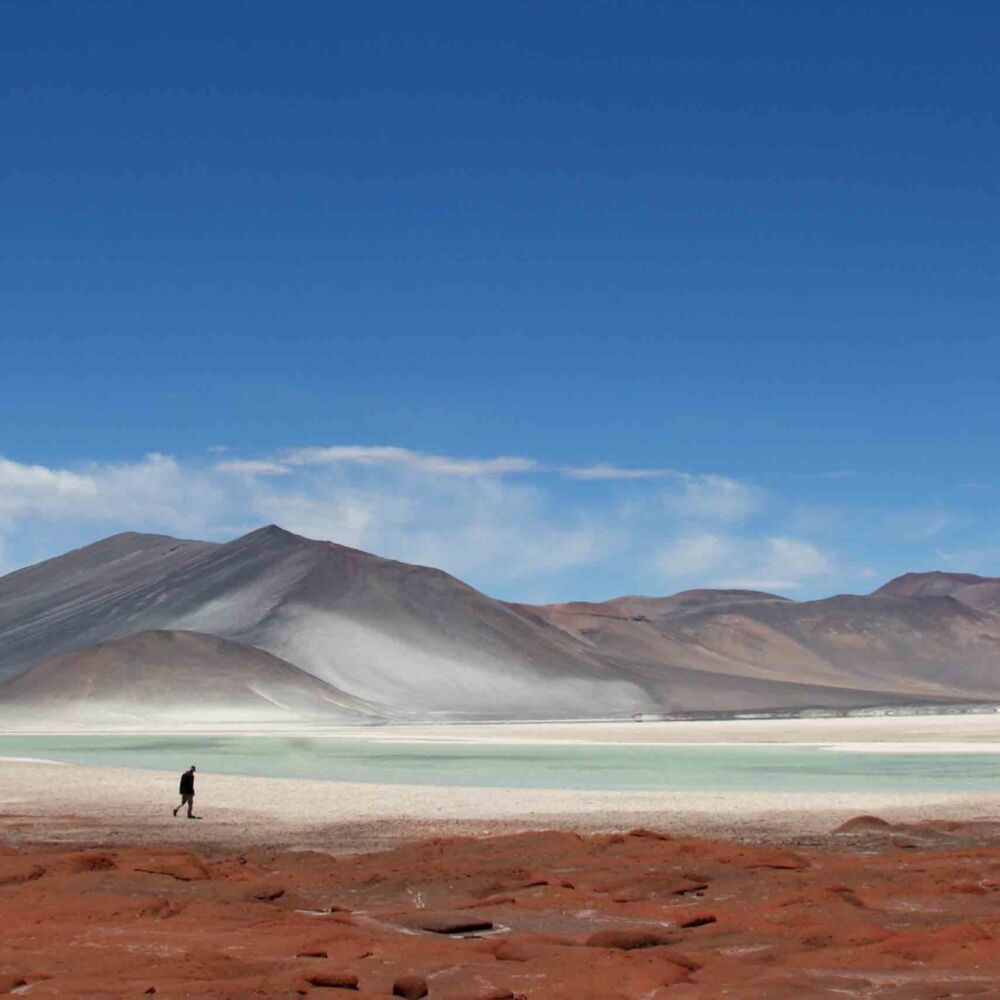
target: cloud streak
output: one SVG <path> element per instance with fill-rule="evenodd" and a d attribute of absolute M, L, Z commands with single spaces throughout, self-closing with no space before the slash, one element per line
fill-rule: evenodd
<path fill-rule="evenodd" d="M 648 468 L 624 468 L 605 463 L 599 463 L 590 466 L 580 467 L 564 467 L 559 470 L 567 479 L 582 481 L 629 480 L 658 479 L 678 474 L 672 469 Z"/>
<path fill-rule="evenodd" d="M 276 461 L 257 459 L 248 459 L 246 460 L 233 460 L 220 462 L 215 465 L 215 470 L 222 473 L 247 476 L 270 475 L 287 475 L 291 470 L 288 466 Z"/>
<path fill-rule="evenodd" d="M 472 477 L 498 475 L 536 471 L 542 466 L 533 459 L 514 456 L 503 456 L 492 458 L 457 459 L 442 455 L 425 453 L 394 446 L 331 446 L 292 449 L 284 454 L 283 463 L 288 466 L 330 465 L 343 463 L 373 466 L 402 466 L 431 474 Z"/>
<path fill-rule="evenodd" d="M 461 458 L 417 451 L 397 446 L 336 445 L 291 448 L 275 456 L 263 458 L 231 459 L 217 462 L 217 471 L 243 475 L 284 475 L 295 467 L 344 465 L 405 467 L 434 475 L 472 477 L 551 472 L 576 481 L 642 480 L 686 477 L 685 473 L 668 468 L 629 468 L 602 462 L 587 466 L 550 467 L 534 459 L 521 456 L 503 456 L 487 458 Z"/>

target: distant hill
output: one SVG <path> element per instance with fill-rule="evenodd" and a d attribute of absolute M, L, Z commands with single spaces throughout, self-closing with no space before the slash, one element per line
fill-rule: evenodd
<path fill-rule="evenodd" d="M 726 690 L 735 677 L 832 689 L 825 695 L 810 695 L 834 705 L 833 692 L 841 692 L 842 699 L 853 699 L 858 692 L 883 692 L 887 699 L 1000 699 L 1000 616 L 953 599 L 940 597 L 842 596 L 817 601 L 795 602 L 771 595 L 721 591 L 696 591 L 662 599 L 625 598 L 594 605 L 554 605 L 536 609 L 547 621 L 587 642 L 597 654 L 632 666 L 636 675 L 657 677 L 665 664 L 677 664 L 713 676 L 720 690 Z"/>
<path fill-rule="evenodd" d="M 913 597 L 946 596 L 952 597 L 964 604 L 983 610 L 1000 611 L 1000 578 L 979 576 L 968 574 L 934 571 L 919 573 L 908 573 L 894 579 L 875 591 L 875 595 L 893 597 Z"/>
<path fill-rule="evenodd" d="M 266 702 L 299 718 L 315 698 L 319 714 L 343 712 L 345 718 L 462 719 L 626 717 L 634 713 L 758 710 L 957 700 L 1000 700 L 1000 607 L 991 601 L 1000 580 L 959 574 L 908 574 L 870 595 L 797 602 L 772 594 L 741 590 L 695 590 L 664 597 L 631 596 L 601 601 L 538 606 L 496 601 L 440 570 L 392 561 L 336 544 L 306 539 L 271 525 L 222 545 L 128 532 L 0 578 L 0 682 L 0 707 L 49 706 L 56 690 L 66 690 L 65 706 L 99 689 L 134 707 L 177 703 L 171 665 L 183 663 L 189 689 L 203 685 L 214 711 L 257 714 Z M 92 687 L 80 687 L 79 677 L 92 677 Z M 211 636 L 229 643 L 213 647 Z"/>
<path fill-rule="evenodd" d="M 260 649 L 211 636 L 185 631 L 154 631 L 129 635 L 47 660 L 6 683 L 0 696 L 0 717 L 6 727 L 29 725 L 35 716 L 92 726 L 102 724 L 141 725 L 153 722 L 195 726 L 200 722 L 238 721 L 343 723 L 368 721 L 374 715 L 369 706 Z"/>

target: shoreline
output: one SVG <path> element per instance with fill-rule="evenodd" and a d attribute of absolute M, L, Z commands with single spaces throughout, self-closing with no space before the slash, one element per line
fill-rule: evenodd
<path fill-rule="evenodd" d="M 822 718 L 788 718 L 630 722 L 566 722 L 486 723 L 458 726 L 418 724 L 394 727 L 380 727 L 378 731 L 364 733 L 364 737 L 377 741 L 535 744 L 638 745 L 730 746 L 770 744 L 792 746 L 894 746 L 924 744 L 961 747 L 993 744 L 1000 752 L 1000 713 L 959 715 L 904 715 Z M 331 732 L 333 738 L 351 734 Z"/>
<path fill-rule="evenodd" d="M 909 748 L 926 746 L 933 752 L 1000 752 L 1000 713 L 952 715 L 903 715 L 821 718 L 652 721 L 646 722 L 623 721 L 478 723 L 413 723 L 378 726 L 336 726 L 288 725 L 238 727 L 211 725 L 181 729 L 151 726 L 126 728 L 3 729 L 0 738 L 61 737 L 120 737 L 155 736 L 161 738 L 286 736 L 319 739 L 363 740 L 378 743 L 411 743 L 533 745 L 641 745 L 714 746 L 775 745 L 857 750 L 864 753 L 882 747 L 898 752 L 921 752 Z"/>
<path fill-rule="evenodd" d="M 822 836 L 853 816 L 870 813 L 900 823 L 932 818 L 963 820 L 1000 816 L 1000 792 L 771 791 L 633 790 L 593 790 L 390 784 L 200 773 L 197 802 L 207 818 L 200 823 L 181 823 L 168 812 L 176 803 L 176 774 L 163 770 L 94 766 L 50 761 L 56 752 L 50 747 L 37 749 L 47 760 L 0 760 L 0 840 L 88 843 L 157 843 L 174 840 L 205 845 L 297 845 L 332 851 L 371 851 L 430 836 L 481 835 L 543 829 L 607 832 L 646 826 L 673 832 L 738 839 L 787 841 Z M 363 739 L 377 743 L 469 743 L 494 746 L 556 745 L 811 747 L 818 752 L 1000 754 L 1000 715 L 969 715 L 662 723 L 533 723 L 452 727 L 439 725 L 386 727 L 377 732 L 347 728 L 294 733 L 312 738 Z M 117 733 L 120 737 L 289 736 L 289 732 L 216 733 Z M 7 755 L 30 758 L 30 751 L 8 745 Z M 102 735 L 77 731 L 66 738 Z"/>
<path fill-rule="evenodd" d="M 858 815 L 873 814 L 896 823 L 929 819 L 972 820 L 1000 817 L 1000 793 L 777 792 L 732 792 L 595 791 L 372 784 L 209 774 L 199 775 L 196 808 L 205 818 L 197 824 L 174 818 L 170 811 L 177 802 L 175 774 L 161 771 L 23 762 L 0 762 L 0 839 L 10 843 L 145 844 L 180 843 L 234 850 L 265 846 L 351 853 L 383 849 L 416 840 L 439 836 L 484 836 L 532 830 L 559 830 L 585 833 L 616 832 L 644 826 L 667 832 L 738 840 L 788 842 L 825 836 L 837 826 Z"/>

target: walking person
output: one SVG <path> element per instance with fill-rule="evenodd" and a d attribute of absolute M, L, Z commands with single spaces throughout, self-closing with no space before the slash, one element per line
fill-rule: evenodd
<path fill-rule="evenodd" d="M 181 802 L 173 811 L 175 818 L 180 810 L 186 803 L 187 807 L 187 818 L 194 819 L 200 818 L 193 815 L 193 805 L 195 792 L 194 787 L 196 769 L 195 765 L 191 765 L 191 767 L 180 776 L 179 790 L 181 797 Z"/>

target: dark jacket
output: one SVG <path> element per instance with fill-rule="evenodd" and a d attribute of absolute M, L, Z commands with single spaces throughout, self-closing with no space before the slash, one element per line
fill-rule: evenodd
<path fill-rule="evenodd" d="M 179 790 L 181 795 L 194 795 L 194 780 L 195 776 L 193 772 L 188 771 L 183 773 L 180 779 Z"/>

